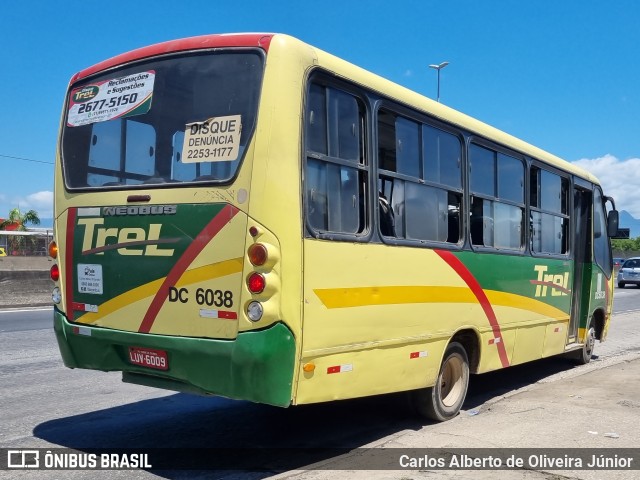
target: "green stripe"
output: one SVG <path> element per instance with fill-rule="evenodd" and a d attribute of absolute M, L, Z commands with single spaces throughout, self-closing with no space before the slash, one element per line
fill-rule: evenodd
<path fill-rule="evenodd" d="M 289 329 L 280 323 L 261 331 L 239 333 L 234 341 L 152 335 L 112 330 L 95 327 L 82 327 L 88 335 L 74 334 L 72 326 L 57 308 L 54 312 L 54 329 L 64 363 L 67 367 L 91 369 L 106 371 L 124 371 L 125 381 L 179 391 L 217 395 L 286 407 L 291 403 L 295 350 L 295 340 Z M 170 370 L 166 371 L 155 370 L 131 365 L 128 360 L 128 346 L 145 347 L 167 351 Z"/>
<path fill-rule="evenodd" d="M 478 253 L 466 252 L 456 252 L 455 254 L 480 284 L 483 289 L 499 291 L 536 299 L 546 303 L 565 312 L 569 313 L 571 301 L 571 294 L 555 296 L 551 294 L 551 288 L 547 288 L 544 296 L 535 297 L 536 285 L 531 282 L 538 279 L 538 273 L 534 268 L 538 266 L 546 266 L 548 274 L 560 274 L 569 273 L 569 280 L 568 289 L 572 288 L 574 279 L 573 270 L 573 261 L 568 259 L 550 259 L 538 257 Z"/>

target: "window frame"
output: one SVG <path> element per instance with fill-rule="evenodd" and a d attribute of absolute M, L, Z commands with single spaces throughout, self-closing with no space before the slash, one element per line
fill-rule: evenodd
<path fill-rule="evenodd" d="M 533 235 L 531 223 L 527 229 L 527 246 L 531 253 L 531 257 L 543 258 L 572 259 L 574 254 L 573 251 L 573 240 L 575 228 L 574 209 L 573 201 L 574 181 L 573 175 L 566 171 L 558 169 L 550 164 L 540 161 L 536 159 L 532 159 L 528 171 L 527 192 L 526 196 L 528 211 L 527 218 L 532 219 L 533 212 L 551 215 L 561 218 L 565 218 L 568 222 L 567 231 L 567 248 L 566 253 L 538 252 L 533 248 Z M 531 204 L 531 181 L 534 168 L 559 176 L 561 180 L 566 180 L 567 184 L 567 196 L 566 200 L 567 210 L 566 214 L 540 208 Z"/>
<path fill-rule="evenodd" d="M 63 109 L 64 117 L 57 144 L 57 151 L 59 152 L 64 189 L 70 193 L 126 191 L 157 189 L 205 188 L 230 186 L 237 180 L 251 146 L 254 141 L 258 123 L 258 117 L 263 94 L 267 56 L 265 51 L 261 48 L 249 46 L 236 46 L 220 48 L 192 49 L 171 52 L 163 55 L 135 59 L 129 62 L 96 72 L 70 84 L 67 90 Z M 86 185 L 78 185 L 72 186 L 68 169 L 72 166 L 68 160 L 69 156 L 65 149 L 65 133 L 68 128 L 77 128 L 66 126 L 68 114 L 71 92 L 79 86 L 87 86 L 103 78 L 117 78 L 130 69 L 141 69 L 150 68 L 160 62 L 199 57 L 248 53 L 256 55 L 260 58 L 261 66 L 260 78 L 257 87 L 257 94 L 252 124 L 242 132 L 242 136 L 247 135 L 245 144 L 240 143 L 241 149 L 235 165 L 232 175 L 225 178 L 216 179 L 184 180 L 177 180 L 163 177 L 163 181 L 159 182 L 156 177 L 126 171 L 122 163 L 125 159 L 121 159 L 120 169 L 116 171 L 111 169 L 88 166 L 84 168 L 88 171 L 92 170 L 97 175 L 112 175 L 116 173 L 129 173 L 130 177 L 141 183 L 106 182 L 106 184 L 94 186 Z M 126 129 L 127 122 L 135 119 L 138 115 L 128 117 L 120 117 Z M 158 160 L 154 159 L 154 167 L 158 166 Z M 156 143 L 154 156 L 159 151 Z M 152 123 L 138 122 L 147 125 Z"/>
<path fill-rule="evenodd" d="M 468 239 L 470 250 L 479 253 L 491 253 L 524 256 L 529 253 L 529 235 L 527 225 L 527 220 L 529 208 L 528 193 L 530 163 L 526 155 L 493 142 L 483 137 L 471 134 L 467 139 L 467 144 L 466 148 L 467 158 L 466 166 L 467 184 L 466 196 L 468 204 L 467 208 L 469 213 L 468 230 Z M 481 244 L 474 244 L 471 231 L 472 227 L 471 217 L 473 200 L 474 197 L 500 204 L 518 207 L 522 209 L 521 238 L 521 246 L 517 248 L 498 247 Z M 482 193 L 475 194 L 472 190 L 472 177 L 473 179 L 471 152 L 472 144 L 494 152 L 494 195 L 489 195 Z M 520 161 L 523 167 L 523 198 L 521 203 L 508 199 L 499 197 L 499 162 L 498 155 L 500 154 L 513 158 Z"/>
<path fill-rule="evenodd" d="M 382 235 L 379 208 L 374 208 L 375 226 L 376 234 L 382 243 L 391 245 L 458 250 L 462 250 L 466 244 L 465 183 L 466 145 L 464 131 L 451 124 L 442 122 L 421 111 L 414 109 L 403 104 L 387 98 L 382 98 L 375 103 L 375 107 L 372 111 L 372 127 L 375 132 L 372 144 L 373 155 L 372 160 L 375 185 L 375 198 L 371 205 L 377 207 L 379 183 L 383 175 L 389 181 L 399 180 L 444 191 L 447 195 L 454 194 L 460 196 L 460 214 L 459 237 L 457 243 L 427 239 L 419 239 Z M 421 178 L 380 168 L 379 149 L 379 136 L 378 119 L 380 114 L 383 110 L 389 113 L 417 123 L 419 127 L 418 143 L 420 154 L 420 163 L 419 168 Z M 460 187 L 455 187 L 425 179 L 425 168 L 423 129 L 424 125 L 439 130 L 458 140 L 460 148 L 459 170 L 460 174 Z"/>
<path fill-rule="evenodd" d="M 305 79 L 304 97 L 302 104 L 301 133 L 301 189 L 304 238 L 351 241 L 366 243 L 372 238 L 371 190 L 371 163 L 370 117 L 371 105 L 366 91 L 356 85 L 335 77 L 329 73 L 321 70 L 314 70 Z M 364 225 L 362 231 L 354 233 L 325 230 L 319 229 L 311 223 L 309 211 L 309 199 L 307 193 L 308 180 L 307 176 L 309 159 L 356 170 L 358 174 L 358 186 L 364 186 L 362 197 L 364 208 L 358 213 L 362 215 L 361 221 Z M 361 157 L 358 161 L 345 159 L 327 154 L 309 150 L 307 134 L 307 116 L 311 89 L 313 85 L 318 85 L 324 88 L 333 89 L 352 96 L 359 104 L 359 119 L 361 125 L 359 142 Z M 364 174 L 364 182 L 360 179 Z"/>

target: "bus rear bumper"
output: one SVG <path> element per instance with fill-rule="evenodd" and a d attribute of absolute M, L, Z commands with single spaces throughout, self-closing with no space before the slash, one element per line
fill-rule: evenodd
<path fill-rule="evenodd" d="M 54 308 L 54 329 L 64 364 L 70 368 L 80 368 L 107 371 L 123 371 L 123 381 L 154 387 L 185 392 L 216 395 L 285 407 L 291 404 L 295 351 L 295 341 L 291 332 L 284 324 L 278 323 L 265 330 L 239 333 L 235 340 L 219 340 L 202 338 L 163 336 L 115 330 L 69 323 L 63 313 Z M 129 347 L 160 350 L 167 353 L 168 370 L 159 370 L 132 364 L 129 358 Z"/>

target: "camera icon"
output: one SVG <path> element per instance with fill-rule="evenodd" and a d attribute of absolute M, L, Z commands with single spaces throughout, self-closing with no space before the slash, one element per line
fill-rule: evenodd
<path fill-rule="evenodd" d="M 40 452 L 37 450 L 7 450 L 7 468 L 12 469 L 24 469 L 39 468 L 39 456 Z"/>

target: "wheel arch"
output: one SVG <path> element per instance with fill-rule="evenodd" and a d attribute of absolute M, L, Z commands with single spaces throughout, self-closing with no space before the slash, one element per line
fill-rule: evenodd
<path fill-rule="evenodd" d="M 479 333 L 475 330 L 471 328 L 466 328 L 456 332 L 451 339 L 449 343 L 456 342 L 461 344 L 466 351 L 469 363 L 469 369 L 470 373 L 477 373 L 480 362 L 480 348 L 481 342 Z"/>
<path fill-rule="evenodd" d="M 597 308 L 593 313 L 591 318 L 594 326 L 595 332 L 595 338 L 598 340 L 602 340 L 602 335 L 604 330 L 605 322 L 605 311 L 601 308 Z"/>

